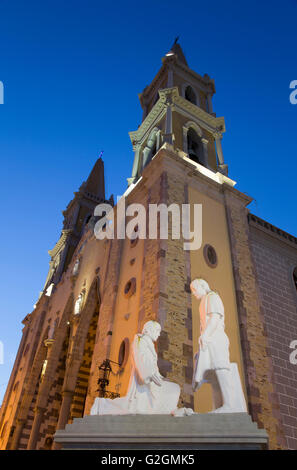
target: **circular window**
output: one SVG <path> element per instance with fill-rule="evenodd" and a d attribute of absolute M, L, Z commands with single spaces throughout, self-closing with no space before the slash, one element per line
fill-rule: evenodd
<path fill-rule="evenodd" d="M 136 291 L 136 278 L 131 278 L 126 284 L 124 290 L 124 294 L 126 298 L 128 298 L 132 296 Z"/>
<path fill-rule="evenodd" d="M 214 268 L 216 267 L 218 263 L 218 259 L 216 251 L 212 245 L 206 244 L 203 251 L 205 260 L 207 264 L 209 267 Z"/>
<path fill-rule="evenodd" d="M 120 346 L 118 358 L 118 362 L 121 367 L 124 367 L 126 364 L 128 359 L 129 353 L 129 339 L 127 338 L 125 338 L 122 342 Z"/>

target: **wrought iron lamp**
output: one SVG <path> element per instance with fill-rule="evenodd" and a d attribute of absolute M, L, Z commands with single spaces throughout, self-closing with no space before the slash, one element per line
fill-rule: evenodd
<path fill-rule="evenodd" d="M 120 394 L 106 390 L 108 386 L 110 381 L 109 380 L 110 374 L 112 371 L 111 363 L 115 364 L 119 366 L 121 365 L 116 362 L 112 361 L 109 359 L 105 359 L 99 367 L 99 378 L 98 382 L 99 388 L 97 391 L 99 392 L 99 397 L 114 399 L 115 398 L 120 397 Z"/>

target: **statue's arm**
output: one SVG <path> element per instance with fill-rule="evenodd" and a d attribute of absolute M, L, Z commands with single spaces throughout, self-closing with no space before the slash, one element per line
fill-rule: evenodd
<path fill-rule="evenodd" d="M 205 345 L 206 347 L 207 342 L 210 341 L 212 336 L 216 330 L 219 323 L 220 315 L 219 313 L 211 313 L 213 314 L 209 314 L 209 317 L 204 331 L 200 338 L 200 342 L 202 347 L 203 350 Z"/>
<path fill-rule="evenodd" d="M 203 349 L 209 340 L 210 342 L 212 336 L 216 330 L 219 324 L 220 318 L 223 314 L 223 308 L 222 303 L 219 297 L 216 293 L 211 293 L 207 300 L 207 314 L 208 318 L 205 329 L 203 333 L 200 338 L 200 343 Z"/>
<path fill-rule="evenodd" d="M 136 337 L 135 339 L 133 351 L 134 361 L 135 367 L 137 371 L 139 377 L 143 383 L 147 384 L 153 381 L 158 385 L 161 385 L 161 378 L 158 367 L 152 355 L 145 342 L 142 338 Z"/>

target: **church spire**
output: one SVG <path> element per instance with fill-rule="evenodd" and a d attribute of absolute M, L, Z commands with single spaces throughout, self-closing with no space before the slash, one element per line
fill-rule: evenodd
<path fill-rule="evenodd" d="M 66 209 L 63 213 L 64 219 L 62 232 L 60 238 L 53 249 L 48 252 L 51 258 L 50 263 L 50 267 L 43 291 L 44 293 L 51 284 L 57 285 L 60 280 L 63 273 L 67 268 L 71 260 L 77 245 L 83 234 L 85 229 L 92 217 L 96 206 L 101 203 L 105 203 L 112 204 L 113 197 L 108 201 L 105 200 L 104 164 L 101 157 L 101 153 L 87 179 L 80 187 L 78 191 L 74 193 L 74 197 L 69 203 Z"/>

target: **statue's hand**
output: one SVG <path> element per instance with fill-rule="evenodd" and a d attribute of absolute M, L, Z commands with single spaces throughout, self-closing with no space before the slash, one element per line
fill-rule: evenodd
<path fill-rule="evenodd" d="M 157 372 L 153 374 L 152 373 L 151 379 L 156 385 L 161 386 L 162 384 L 162 376 Z"/>

